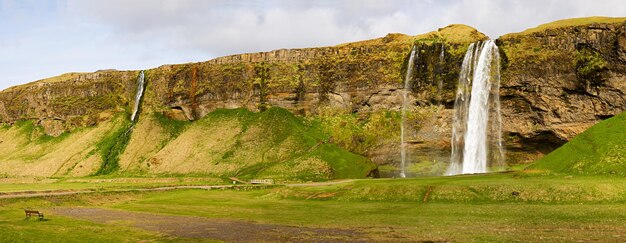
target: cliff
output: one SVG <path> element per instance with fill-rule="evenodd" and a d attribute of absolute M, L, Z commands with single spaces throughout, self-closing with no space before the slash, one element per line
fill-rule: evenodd
<path fill-rule="evenodd" d="M 135 91 L 135 81 L 138 71 L 118 71 L 108 70 L 91 73 L 70 73 L 47 79 L 9 88 L 0 92 L 0 121 L 5 124 L 13 124 L 18 121 L 25 120 L 33 120 L 45 128 L 46 134 L 57 136 L 64 132 L 79 127 L 92 126 L 111 118 L 113 113 L 123 111 L 128 108 L 128 103 Z"/>
<path fill-rule="evenodd" d="M 279 106 L 302 115 L 314 115 L 319 113 L 319 107 L 327 104 L 334 107 L 356 112 L 390 108 L 398 105 L 400 92 L 406 68 L 406 61 L 412 45 L 417 43 L 433 50 L 422 50 L 435 52 L 434 45 L 450 45 L 448 52 L 455 54 L 450 59 L 447 77 L 451 81 L 455 78 L 458 68 L 456 64 L 469 43 L 487 38 L 469 26 L 453 25 L 434 32 L 416 36 L 408 36 L 400 34 L 390 34 L 382 38 L 330 47 L 286 50 L 228 56 L 201 63 L 163 66 L 147 72 L 152 85 L 151 96 L 147 96 L 146 104 L 156 110 L 163 109 L 172 109 L 166 114 L 173 118 L 182 116 L 174 114 L 184 114 L 185 119 L 194 120 L 217 108 L 228 108 L 243 107 L 256 111 L 268 106 Z"/>
<path fill-rule="evenodd" d="M 563 20 L 548 24 L 519 33 L 506 35 L 497 40 L 503 58 L 501 94 L 503 119 L 505 123 L 504 129 L 508 135 L 509 151 L 537 151 L 541 153 L 549 152 L 598 122 L 626 110 L 626 18 L 593 18 Z"/>
<path fill-rule="evenodd" d="M 411 157 L 417 174 L 438 174 L 446 165 L 449 156 L 451 112 L 462 58 L 469 43 L 487 39 L 485 35 L 470 27 L 462 25 L 452 25 L 429 33 L 415 36 L 391 34 L 381 38 L 329 47 L 282 50 L 226 56 L 204 62 L 163 66 L 145 71 L 147 85 L 141 108 L 140 124 L 152 118 L 142 118 L 156 114 L 171 122 L 200 120 L 219 108 L 245 108 L 252 111 L 263 111 L 271 107 L 282 107 L 317 124 L 330 136 L 328 141 L 354 153 L 364 155 L 379 165 L 393 164 L 399 161 L 399 112 L 402 102 L 402 87 L 411 46 L 418 48 L 417 69 L 411 83 L 410 104 L 407 123 Z M 626 109 L 626 19 L 591 18 L 560 21 L 519 33 L 506 35 L 497 40 L 502 57 L 501 70 L 502 76 L 501 93 L 504 134 L 509 164 L 529 162 L 554 149 L 594 124 Z M 127 115 L 132 106 L 138 72 L 109 70 L 83 74 L 68 74 L 0 91 L 0 121 L 8 126 L 29 120 L 45 134 L 61 137 L 114 125 L 117 113 Z M 166 137 L 152 148 L 136 144 L 139 138 L 133 133 L 128 146 L 131 151 L 122 151 L 120 158 L 121 170 L 166 173 L 177 171 L 147 166 L 165 153 L 160 151 L 176 140 L 176 136 L 167 135 L 162 126 L 145 125 L 142 136 L 154 136 L 151 131 Z M 200 168 L 180 171 L 180 173 L 206 172 L 209 166 Z M 194 150 L 178 143 L 175 150 Z M 16 145 L 4 149 L 15 150 Z"/>

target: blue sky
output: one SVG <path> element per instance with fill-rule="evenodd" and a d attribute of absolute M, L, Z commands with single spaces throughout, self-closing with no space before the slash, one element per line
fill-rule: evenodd
<path fill-rule="evenodd" d="M 443 0 L 325 0 L 315 1 L 301 0 L 104 0 L 100 1 L 90 0 L 0 0 L 0 89 L 68 72 L 90 72 L 102 69 L 136 70 L 155 67 L 165 64 L 202 61 L 224 55 L 277 49 L 322 46 L 379 37 L 391 32 L 397 32 L 414 35 L 431 31 L 449 24 L 460 23 L 472 26 L 494 38 L 506 33 L 519 31 L 558 19 L 588 16 L 626 16 L 626 5 L 623 0 Z"/>

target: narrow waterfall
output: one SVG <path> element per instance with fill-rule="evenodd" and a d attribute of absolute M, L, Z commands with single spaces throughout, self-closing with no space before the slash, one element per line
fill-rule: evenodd
<path fill-rule="evenodd" d="M 405 127 L 406 111 L 409 105 L 408 93 L 410 92 L 411 86 L 411 80 L 413 76 L 413 71 L 415 68 L 415 60 L 419 54 L 417 53 L 415 45 L 410 54 L 409 60 L 407 66 L 407 71 L 404 82 L 404 87 L 402 92 L 403 100 L 401 114 L 401 168 L 400 177 L 404 178 L 406 177 L 405 168 L 406 170 L 407 157 L 405 137 Z"/>
<path fill-rule="evenodd" d="M 439 59 L 439 71 L 438 69 L 439 74 L 437 86 L 438 92 L 437 98 L 439 104 L 437 105 L 441 104 L 442 99 L 443 87 L 443 78 L 441 74 L 443 71 L 445 62 L 445 58 L 444 54 L 445 50 L 445 44 L 442 43 L 441 45 L 441 49 Z"/>
<path fill-rule="evenodd" d="M 501 123 L 499 95 L 500 78 L 499 67 L 499 53 L 494 41 L 490 40 L 480 43 L 471 44 L 465 54 L 459 79 L 455 101 L 452 136 L 451 141 L 452 146 L 451 163 L 445 175 L 484 173 L 488 171 L 488 165 L 502 164 L 504 156 L 501 138 Z"/>
<path fill-rule="evenodd" d="M 117 136 L 112 145 L 106 153 L 106 154 L 103 158 L 103 163 L 96 173 L 98 175 L 110 174 L 120 169 L 119 158 L 124 151 L 130 140 L 133 130 L 134 126 L 136 125 L 135 120 L 139 112 L 140 104 L 144 91 L 145 87 L 144 82 L 144 71 L 140 71 L 137 81 L 137 92 L 135 96 L 133 111 L 131 118 L 131 123 L 127 124 L 125 132 Z"/>
<path fill-rule="evenodd" d="M 136 118 L 139 110 L 141 98 L 142 98 L 144 90 L 144 71 L 141 71 L 138 78 L 137 83 L 137 92 L 135 96 L 133 111 L 132 115 L 131 116 L 131 121 L 135 121 Z"/>

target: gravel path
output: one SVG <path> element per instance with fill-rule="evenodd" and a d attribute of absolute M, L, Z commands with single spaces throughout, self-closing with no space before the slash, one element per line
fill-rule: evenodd
<path fill-rule="evenodd" d="M 242 185 L 215 185 L 213 186 L 204 185 L 202 186 L 175 186 L 151 188 L 122 189 L 116 189 L 103 191 L 89 190 L 56 190 L 34 191 L 1 192 L 0 193 L 0 199 L 15 198 L 29 198 L 34 197 L 57 196 L 101 192 L 116 192 L 139 191 L 164 191 L 182 189 L 203 189 L 207 190 L 216 189 L 224 189 L 241 187 Z M 316 182 L 292 184 L 276 184 L 279 185 L 283 185 L 289 187 L 306 187 L 325 186 L 351 182 L 356 180 L 350 179 L 343 180 L 324 182 Z M 252 185 L 243 185 L 245 187 L 248 187 Z M 257 185 L 261 187 L 265 185 Z"/>
<path fill-rule="evenodd" d="M 165 215 L 98 208 L 67 207 L 69 208 L 57 208 L 52 211 L 56 214 L 99 223 L 112 224 L 118 223 L 177 237 L 194 238 L 208 238 L 231 242 L 346 242 L 369 241 L 362 233 L 353 230 L 299 227 L 265 224 L 261 224 L 243 221 L 224 219 L 216 219 L 188 216 Z"/>

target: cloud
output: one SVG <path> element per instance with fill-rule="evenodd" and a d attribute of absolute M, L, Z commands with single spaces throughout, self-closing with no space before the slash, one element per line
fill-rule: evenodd
<path fill-rule="evenodd" d="M 117 38 L 127 41 L 141 41 L 147 39 L 159 42 L 168 47 L 184 51 L 200 51 L 216 55 L 232 54 L 240 52 L 270 50 L 278 48 L 303 47 L 337 44 L 349 40 L 355 41 L 368 37 L 366 30 L 353 21 L 347 21 L 340 11 L 323 1 L 316 5 L 290 4 L 283 5 L 279 3 L 284 1 L 270 1 L 263 5 L 259 5 L 254 1 L 204 1 L 185 0 L 181 1 L 131 1 L 130 5 L 122 1 L 91 2 L 87 1 L 70 2 L 70 8 L 82 18 L 90 18 L 112 27 Z M 372 6 L 365 1 L 365 6 Z"/>
<path fill-rule="evenodd" d="M 546 23 L 562 19 L 571 18 L 593 16 L 609 16 L 622 17 L 626 16 L 626 4 L 621 0 L 598 0 L 594 1 L 580 0 L 461 0 L 463 1 L 450 2 L 439 21 L 463 23 L 474 27 L 495 39 L 496 38 L 507 33 L 518 32 Z"/>
<path fill-rule="evenodd" d="M 598 15 L 611 16 L 626 16 L 626 4 L 621 0 L 358 0 L 321 0 L 317 1 L 277 0 L 126 0 L 48 0 L 28 1 L 0 0 L 0 88 L 70 71 L 92 71 L 109 68 L 126 69 L 142 69 L 164 64 L 207 60 L 219 56 L 248 52 L 267 51 L 275 49 L 324 46 L 379 37 L 394 32 L 416 35 L 455 23 L 468 24 L 494 38 L 509 32 L 516 32 L 558 19 Z"/>
<path fill-rule="evenodd" d="M 70 0 L 67 5 L 82 18 L 90 18 L 113 28 L 117 39 L 136 42 L 148 41 L 160 43 L 164 47 L 186 52 L 198 51 L 213 56 L 285 48 L 331 45 L 349 41 L 379 37 L 391 32 L 400 32 L 413 35 L 424 33 L 454 23 L 461 23 L 473 26 L 494 38 L 509 32 L 515 32 L 557 19 L 590 15 L 626 15 L 626 5 L 619 0 L 596 1 L 592 3 L 581 0 L 477 0 L 441 1 L 423 0 L 419 1 L 399 0 L 292 1 L 282 0 L 259 1 L 247 0 L 240 1 L 220 0 L 209 1 L 195 0 L 172 0 L 100 1 Z"/>

